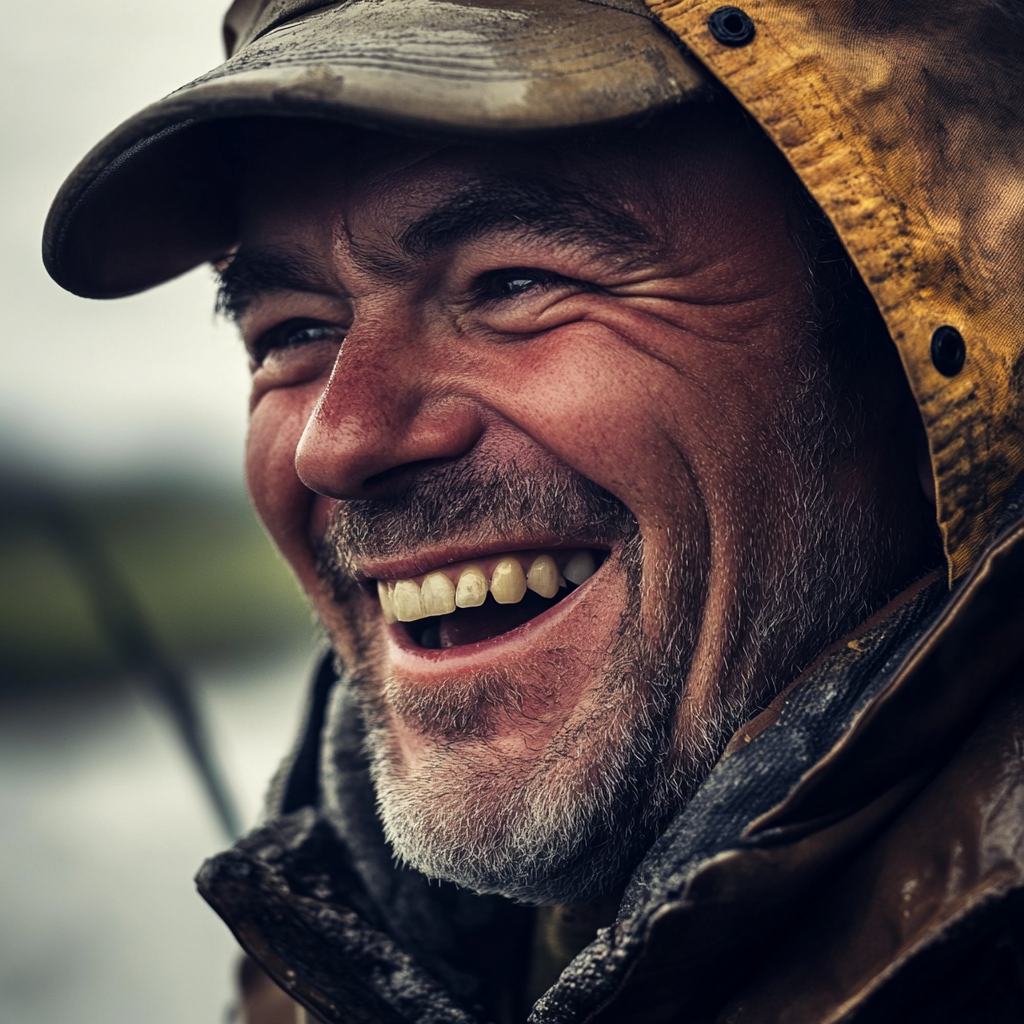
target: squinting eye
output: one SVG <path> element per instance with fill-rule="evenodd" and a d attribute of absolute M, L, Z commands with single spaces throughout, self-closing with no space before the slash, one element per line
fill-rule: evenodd
<path fill-rule="evenodd" d="M 565 281 L 559 274 L 532 268 L 508 268 L 481 275 L 476 281 L 478 297 L 484 301 L 491 301 L 510 298 L 523 294 L 538 286 L 548 286 Z"/>
<path fill-rule="evenodd" d="M 267 357 L 272 352 L 295 348 L 321 341 L 335 341 L 339 343 L 343 340 L 345 331 L 337 325 L 316 320 L 296 318 L 282 322 L 260 335 L 251 346 L 252 356 L 257 365 L 262 364 Z"/>

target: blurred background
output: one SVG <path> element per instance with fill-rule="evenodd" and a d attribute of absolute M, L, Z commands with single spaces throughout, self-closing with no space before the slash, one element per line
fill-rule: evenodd
<path fill-rule="evenodd" d="M 59 183 L 82 155 L 121 119 L 221 61 L 219 24 L 227 0 L 53 0 L 6 5 L 0 42 L 2 331 L 0 369 L 0 1024 L 194 1024 L 223 1021 L 231 996 L 234 941 L 193 890 L 191 878 L 201 861 L 226 843 L 168 709 L 167 686 L 183 678 L 202 717 L 243 826 L 254 822 L 265 783 L 292 739 L 318 641 L 304 602 L 249 511 L 240 475 L 248 371 L 232 328 L 214 318 L 212 276 L 204 268 L 143 296 L 105 304 L 63 294 L 45 275 L 38 254 L 43 218 Z M 162 692 L 145 664 L 156 658 L 165 675 Z"/>

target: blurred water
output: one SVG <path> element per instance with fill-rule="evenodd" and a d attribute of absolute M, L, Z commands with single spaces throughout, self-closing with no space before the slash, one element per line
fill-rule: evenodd
<path fill-rule="evenodd" d="M 121 686 L 83 696 L 74 690 L 50 691 L 46 700 L 23 700 L 0 708 L 0 853 L 0 1024 L 197 1024 L 221 1021 L 231 998 L 231 976 L 237 953 L 231 935 L 194 891 L 191 879 L 204 858 L 225 846 L 173 734 L 157 710 L 131 687 Z M 223 762 L 250 824 L 254 822 L 266 783 L 294 736 L 311 662 L 309 651 L 260 667 L 199 673 L 197 683 Z"/>

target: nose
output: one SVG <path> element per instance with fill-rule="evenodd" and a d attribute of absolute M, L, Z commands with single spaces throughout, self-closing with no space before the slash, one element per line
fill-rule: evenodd
<path fill-rule="evenodd" d="M 381 320 L 356 326 L 347 335 L 328 382 L 303 431 L 296 450 L 295 466 L 299 477 L 308 489 L 335 499 L 385 498 L 416 472 L 439 461 L 457 459 L 472 449 L 485 429 L 479 405 L 461 392 L 451 366 L 446 366 L 444 348 L 421 337 L 410 338 L 393 323 Z"/>

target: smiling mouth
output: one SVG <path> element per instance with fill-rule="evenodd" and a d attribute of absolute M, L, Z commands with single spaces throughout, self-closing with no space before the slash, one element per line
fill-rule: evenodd
<path fill-rule="evenodd" d="M 376 580 L 377 592 L 385 622 L 404 633 L 413 646 L 425 649 L 443 649 L 490 640 L 523 625 L 553 607 L 593 576 L 609 552 L 591 549 L 562 549 L 544 552 L 518 552 L 451 565 L 411 579 Z"/>

